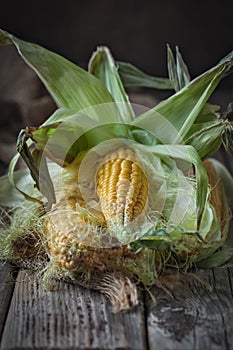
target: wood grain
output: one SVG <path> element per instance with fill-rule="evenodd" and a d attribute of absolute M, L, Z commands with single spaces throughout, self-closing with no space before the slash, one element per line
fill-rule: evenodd
<path fill-rule="evenodd" d="M 20 272 L 18 277 L 2 339 L 1 349 L 65 349 L 130 349 L 139 350 L 146 349 L 146 340 L 144 314 L 144 308 L 142 304 L 135 308 L 130 313 L 122 313 L 116 314 L 112 313 L 110 303 L 99 293 L 68 284 L 56 291 L 52 292 L 47 292 L 37 283 L 36 279 L 31 276 L 30 277 L 24 272 Z"/>
<path fill-rule="evenodd" d="M 233 269 L 220 268 L 218 269 L 205 271 L 201 274 L 187 278 L 182 278 L 178 285 L 172 293 L 172 297 L 165 294 L 153 308 L 149 302 L 148 306 L 148 317 L 147 321 L 148 327 L 148 335 L 149 349 L 170 350 L 199 350 L 203 349 L 220 350 L 228 350 L 233 349 L 233 292 L 232 288 L 233 278 Z"/>
<path fill-rule="evenodd" d="M 2 333 L 7 315 L 8 310 L 14 287 L 14 283 L 15 275 L 14 277 L 15 268 L 8 264 L 2 263 L 2 265 L 0 265 L 0 338 Z"/>

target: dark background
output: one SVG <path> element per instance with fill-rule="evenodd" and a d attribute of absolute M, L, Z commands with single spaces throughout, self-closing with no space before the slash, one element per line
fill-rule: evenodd
<path fill-rule="evenodd" d="M 166 44 L 169 43 L 172 47 L 178 45 L 190 69 L 192 77 L 196 76 L 212 66 L 233 49 L 233 2 L 228 0 L 212 1 L 167 0 L 162 1 L 124 0 L 88 0 L 82 1 L 78 0 L 16 1 L 9 0 L 1 2 L 0 13 L 0 27 L 25 40 L 35 42 L 61 54 L 78 63 L 86 63 L 92 51 L 99 45 L 105 44 L 111 48 L 115 58 L 119 60 L 130 61 L 149 73 L 162 76 L 166 75 Z M 227 79 L 226 86 L 233 87 L 233 79 Z"/>

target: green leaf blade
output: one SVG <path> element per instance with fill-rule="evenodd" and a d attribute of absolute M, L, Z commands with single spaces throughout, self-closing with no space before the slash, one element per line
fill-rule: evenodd
<path fill-rule="evenodd" d="M 183 140 L 198 117 L 210 96 L 224 75 L 224 72 L 233 64 L 233 60 L 229 62 L 225 62 L 216 66 L 200 76 L 193 80 L 181 90 L 164 101 L 162 101 L 152 109 L 140 116 L 140 118 L 148 119 L 152 119 L 154 114 L 154 122 L 156 125 L 156 116 L 158 113 L 165 118 L 167 122 L 171 124 L 177 131 L 177 136 L 175 139 L 173 133 L 170 138 L 168 132 L 166 135 L 170 144 L 175 144 Z"/>
<path fill-rule="evenodd" d="M 207 199 L 208 191 L 208 177 L 204 166 L 196 150 L 192 146 L 186 145 L 156 145 L 154 146 L 147 146 L 148 150 L 156 155 L 161 156 L 168 156 L 174 159 L 180 159 L 191 163 L 194 165 L 197 184 L 196 200 L 197 206 L 197 231 L 198 231 L 201 221 Z"/>
<path fill-rule="evenodd" d="M 93 54 L 89 63 L 89 72 L 101 80 L 113 97 L 115 102 L 118 103 L 118 107 L 121 113 L 124 122 L 129 122 L 134 119 L 134 113 L 125 90 L 120 77 L 118 73 L 118 69 L 112 56 L 109 49 L 104 46 L 97 48 L 97 51 Z"/>
<path fill-rule="evenodd" d="M 18 50 L 19 53 L 28 65 L 33 69 L 43 82 L 59 107 L 63 107 L 77 111 L 91 106 L 104 103 L 113 102 L 113 98 L 101 82 L 93 76 L 81 68 L 77 66 L 63 57 L 40 46 L 35 44 L 25 42 L 4 31 L 0 30 L 0 44 L 8 45 L 9 44 L 14 44 Z"/>
<path fill-rule="evenodd" d="M 185 143 L 194 147 L 197 151 L 202 160 L 203 159 L 209 156 L 213 153 L 218 150 L 222 142 L 222 134 L 225 128 L 226 128 L 225 123 L 220 120 L 214 123 L 213 122 L 209 123 L 194 124 L 196 131 L 197 132 L 193 132 L 191 136 L 186 139 L 185 138 Z"/>
<path fill-rule="evenodd" d="M 171 84 L 176 92 L 180 90 L 179 79 L 178 80 L 177 69 L 175 59 L 171 49 L 169 45 L 167 46 L 167 50 L 168 68 L 168 73 Z"/>
<path fill-rule="evenodd" d="M 117 62 L 118 64 L 119 70 L 119 74 L 123 82 L 124 86 L 131 87 L 143 87 L 159 89 L 164 90 L 170 90 L 173 88 L 169 79 L 167 78 L 163 78 L 151 76 L 143 72 L 133 65 L 129 63 L 123 62 Z"/>
<path fill-rule="evenodd" d="M 180 89 L 181 89 L 187 85 L 188 85 L 191 80 L 187 65 L 185 63 L 179 50 L 178 45 L 176 48 L 176 60 L 177 72 L 179 83 L 179 85 Z"/>
<path fill-rule="evenodd" d="M 222 247 L 221 249 L 215 252 L 205 259 L 202 260 L 197 263 L 198 268 L 204 269 L 215 268 L 220 267 L 226 264 L 233 256 L 233 248 L 231 247 Z"/>

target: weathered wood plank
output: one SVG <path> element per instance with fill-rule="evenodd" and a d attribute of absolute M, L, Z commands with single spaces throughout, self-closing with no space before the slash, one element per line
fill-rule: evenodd
<path fill-rule="evenodd" d="M 148 335 L 149 349 L 170 350 L 200 350 L 204 349 L 219 350 L 228 350 L 233 349 L 233 292 L 232 288 L 233 278 L 233 269 L 218 269 L 205 271 L 200 277 L 202 282 L 194 277 L 182 280 L 172 293 L 173 297 L 164 296 L 148 313 Z"/>
<path fill-rule="evenodd" d="M 7 264 L 3 264 L 1 265 L 0 266 L 0 337 L 1 337 L 7 315 L 8 310 L 12 295 L 14 287 L 14 282 L 13 271 L 15 270 L 11 265 Z"/>
<path fill-rule="evenodd" d="M 144 312 L 144 308 L 142 304 L 135 308 L 132 312 L 115 314 L 112 311 L 110 303 L 99 293 L 68 284 L 61 289 L 53 292 L 46 292 L 43 289 L 32 276 L 29 276 L 23 272 L 20 272 L 18 278 L 2 339 L 1 350 L 18 349 L 73 349 L 126 349 L 143 350 L 147 348 L 146 343 Z"/>

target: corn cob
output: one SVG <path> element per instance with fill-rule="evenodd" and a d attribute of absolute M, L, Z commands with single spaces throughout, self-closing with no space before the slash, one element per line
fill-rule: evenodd
<path fill-rule="evenodd" d="M 139 160 L 135 153 L 130 148 L 120 148 L 112 153 L 105 156 L 104 163 L 100 168 L 97 174 L 97 181 L 96 188 L 97 194 L 100 199 L 100 206 L 108 226 L 111 228 L 117 228 L 126 226 L 138 219 L 143 218 L 147 207 L 148 199 L 148 182 L 145 174 L 142 168 L 139 164 Z"/>
<path fill-rule="evenodd" d="M 104 156 L 103 163 L 97 173 L 97 178 L 96 191 L 100 201 L 100 205 L 102 212 L 98 217 L 93 217 L 95 220 L 95 225 L 92 224 L 91 220 L 77 209 L 77 203 L 79 208 L 85 208 L 85 204 L 77 187 L 77 172 L 70 174 L 63 183 L 63 195 L 61 195 L 61 191 L 57 189 L 58 202 L 47 216 L 45 223 L 48 239 L 48 244 L 50 253 L 50 257 L 54 264 L 68 270 L 76 268 L 78 264 L 77 257 L 80 251 L 84 251 L 87 246 L 92 247 L 98 247 L 97 239 L 101 240 L 100 234 L 104 232 L 104 226 L 108 226 L 110 233 L 114 234 L 116 231 L 116 236 L 120 238 L 121 229 L 126 228 L 135 220 L 142 220 L 145 215 L 148 199 L 148 181 L 136 155 L 130 148 L 120 148 L 115 151 Z M 102 231 L 99 229 L 102 225 Z"/>
<path fill-rule="evenodd" d="M 85 207 L 85 202 L 83 199 L 77 184 L 78 182 L 77 170 L 72 167 L 67 170 L 65 169 L 62 183 L 56 185 L 56 194 L 57 202 L 49 213 L 45 216 L 45 228 L 48 244 L 50 259 L 54 265 L 58 266 L 66 270 L 71 270 L 78 267 L 78 258 L 80 250 L 85 250 L 87 246 L 96 246 L 99 236 L 98 231 L 100 226 L 104 220 L 100 213 L 97 217 L 95 212 L 88 211 Z"/>
<path fill-rule="evenodd" d="M 74 208 L 70 205 L 70 199 L 58 202 L 56 206 L 50 214 L 46 219 L 45 223 L 48 239 L 48 243 L 50 258 L 54 265 L 59 266 L 67 270 L 73 269 L 77 266 L 73 258 L 77 255 L 78 251 L 82 245 L 82 243 L 85 238 L 87 239 L 88 228 L 88 224 L 84 218 L 78 215 Z"/>

